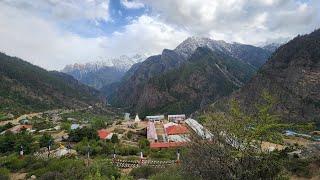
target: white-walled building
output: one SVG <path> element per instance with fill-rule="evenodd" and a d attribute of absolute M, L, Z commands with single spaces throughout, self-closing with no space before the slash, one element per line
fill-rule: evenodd
<path fill-rule="evenodd" d="M 186 118 L 186 115 L 184 114 L 180 114 L 178 115 L 168 115 L 168 121 L 172 122 L 179 123 L 183 122 Z"/>
<path fill-rule="evenodd" d="M 164 115 L 157 115 L 155 116 L 146 116 L 146 118 L 148 121 L 155 122 L 160 122 L 160 121 L 165 119 Z"/>

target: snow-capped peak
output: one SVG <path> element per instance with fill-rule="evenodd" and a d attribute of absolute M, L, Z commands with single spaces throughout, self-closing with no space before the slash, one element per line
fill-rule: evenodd
<path fill-rule="evenodd" d="M 94 72 L 102 68 L 107 67 L 112 67 L 117 69 L 121 71 L 126 71 L 131 68 L 132 65 L 143 61 L 148 57 L 144 55 L 137 54 L 132 56 L 123 55 L 119 57 L 109 58 L 107 58 L 99 57 L 99 60 L 94 61 L 83 64 L 76 63 L 71 65 L 67 65 L 62 71 L 63 72 L 69 72 L 77 70 L 77 71 Z"/>
<path fill-rule="evenodd" d="M 188 38 L 176 47 L 175 52 L 176 52 L 183 57 L 186 58 L 190 57 L 193 53 L 198 47 L 205 47 L 209 48 L 213 50 L 228 50 L 232 44 L 226 43 L 225 41 L 219 40 L 213 40 L 209 38 L 201 37 L 197 37 L 193 36 Z"/>

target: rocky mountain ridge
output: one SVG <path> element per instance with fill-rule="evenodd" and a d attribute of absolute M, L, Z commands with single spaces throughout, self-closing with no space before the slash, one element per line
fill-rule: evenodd
<path fill-rule="evenodd" d="M 117 58 L 113 58 L 90 62 L 83 64 L 76 63 L 72 65 L 68 65 L 61 71 L 72 76 L 81 82 L 94 88 L 99 89 L 105 86 L 114 82 L 118 82 L 131 67 L 131 66 L 135 64 L 143 61 L 146 59 L 146 55 L 139 55 L 137 54 L 132 56 L 128 56 L 124 55 Z"/>
<path fill-rule="evenodd" d="M 172 71 L 174 71 L 182 67 L 190 61 L 192 56 L 198 48 L 204 48 L 209 50 L 213 53 L 224 54 L 225 57 L 235 59 L 240 62 L 246 64 L 246 70 L 249 66 L 255 71 L 267 60 L 271 53 L 268 51 L 261 48 L 252 46 L 235 43 L 231 44 L 221 41 L 217 41 L 206 38 L 201 38 L 191 37 L 184 41 L 173 50 L 164 49 L 160 55 L 152 56 L 146 59 L 145 61 L 134 66 L 128 71 L 120 83 L 110 85 L 103 88 L 102 89 L 107 96 L 108 94 L 108 100 L 112 105 L 124 107 L 135 110 L 140 110 L 146 100 L 147 99 L 141 100 L 142 97 L 146 97 L 144 93 L 146 88 L 150 87 L 150 83 L 151 79 L 164 76 Z M 150 104 L 159 104 L 160 99 L 150 99 Z M 191 70 L 186 76 L 192 75 Z M 240 82 L 237 84 L 242 84 L 245 82 Z M 155 109 L 158 107 L 154 106 L 152 107 Z M 221 70 L 214 68 L 216 71 Z M 196 59 L 192 59 L 192 61 L 196 61 Z M 193 65 L 199 65 L 198 63 Z M 208 78 L 206 81 L 210 81 Z"/>
<path fill-rule="evenodd" d="M 248 84 L 242 87 L 240 91 L 231 96 L 239 101 L 244 110 L 249 113 L 252 113 L 256 111 L 255 104 L 256 104 L 262 101 L 261 94 L 265 91 L 272 95 L 276 100 L 274 111 L 278 114 L 282 120 L 293 122 L 304 122 L 308 121 L 315 122 L 320 122 L 320 30 L 316 30 L 310 34 L 299 36 L 278 48 L 273 54 L 269 61 L 263 66 L 261 68 Z M 220 106 L 227 103 L 224 101 L 216 104 L 214 107 Z"/>

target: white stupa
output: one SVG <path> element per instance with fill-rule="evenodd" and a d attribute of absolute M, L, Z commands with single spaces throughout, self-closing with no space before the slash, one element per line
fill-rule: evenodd
<path fill-rule="evenodd" d="M 135 121 L 137 123 L 141 121 L 138 115 L 139 114 L 136 114 Z"/>

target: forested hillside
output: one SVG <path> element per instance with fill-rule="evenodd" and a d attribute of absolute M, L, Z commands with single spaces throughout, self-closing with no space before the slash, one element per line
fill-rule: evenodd
<path fill-rule="evenodd" d="M 0 112 L 11 113 L 16 114 L 33 111 L 40 111 L 54 108 L 69 107 L 81 107 L 97 103 L 104 103 L 104 97 L 97 91 L 87 86 L 80 83 L 69 75 L 57 72 L 50 72 L 29 63 L 18 58 L 8 56 L 0 52 Z"/>
<path fill-rule="evenodd" d="M 252 114 L 256 109 L 255 105 L 260 102 L 262 92 L 266 91 L 267 92 L 275 97 L 277 101 L 277 105 L 274 109 L 279 115 L 280 113 L 282 119 L 293 122 L 315 121 L 320 122 L 320 29 L 308 35 L 299 36 L 282 46 L 275 52 L 267 63 L 261 68 L 253 79 L 238 92 L 234 94 L 231 98 L 235 98 L 239 100 L 243 109 Z M 215 105 L 215 108 L 219 108 L 226 104 L 224 101 Z"/>

